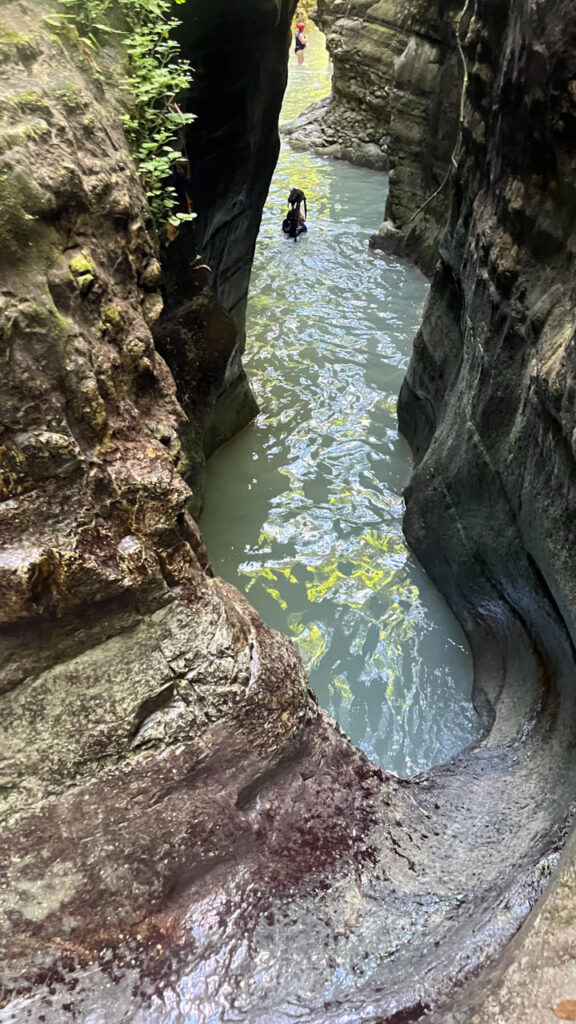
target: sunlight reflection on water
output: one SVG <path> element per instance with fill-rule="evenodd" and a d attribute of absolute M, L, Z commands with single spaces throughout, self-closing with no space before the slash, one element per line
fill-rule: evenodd
<path fill-rule="evenodd" d="M 405 545 L 401 529 L 403 510 L 401 491 L 410 474 L 409 452 L 396 427 L 396 401 L 428 287 L 418 270 L 368 250 L 367 240 L 382 219 L 387 184 L 385 175 L 297 152 L 283 144 L 262 224 L 252 276 L 246 366 L 262 410 L 257 422 L 212 457 L 201 526 L 216 572 L 244 591 L 267 623 L 294 637 L 320 700 L 357 744 L 384 768 L 404 776 L 447 759 L 479 735 L 479 722 L 470 702 L 471 659 L 460 628 Z M 312 31 L 303 67 L 292 64 L 282 120 L 287 120 L 330 91 L 329 67 L 321 33 Z M 296 243 L 282 237 L 280 226 L 291 186 L 303 187 L 308 197 L 308 235 Z"/>

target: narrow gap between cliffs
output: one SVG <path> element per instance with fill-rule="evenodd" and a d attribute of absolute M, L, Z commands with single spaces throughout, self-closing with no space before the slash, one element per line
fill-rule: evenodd
<path fill-rule="evenodd" d="M 463 632 L 405 544 L 402 533 L 403 502 L 400 494 L 410 474 L 410 451 L 396 429 L 396 402 L 427 292 L 427 282 L 414 267 L 368 249 L 368 238 L 383 217 L 387 184 L 385 174 L 292 150 L 284 141 L 262 221 L 251 282 L 246 365 L 262 411 L 255 423 L 215 454 L 208 466 L 206 500 L 200 525 L 216 572 L 243 590 L 267 623 L 294 638 L 319 700 L 349 735 L 380 767 L 404 777 L 446 760 L 481 735 L 481 723 L 471 703 L 472 663 Z M 305 63 L 298 66 L 293 54 L 281 122 L 289 121 L 330 92 L 330 68 L 323 35 L 311 25 Z M 294 242 L 283 237 L 280 227 L 291 187 L 303 188 L 308 198 L 308 235 Z"/>

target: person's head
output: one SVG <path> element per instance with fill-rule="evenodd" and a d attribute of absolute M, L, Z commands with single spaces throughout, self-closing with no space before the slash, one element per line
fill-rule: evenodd
<path fill-rule="evenodd" d="M 297 25 L 298 30 L 303 31 L 305 28 L 305 23 L 299 22 Z"/>

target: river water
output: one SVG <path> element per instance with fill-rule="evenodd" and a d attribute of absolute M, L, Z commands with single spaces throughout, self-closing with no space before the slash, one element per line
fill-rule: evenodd
<path fill-rule="evenodd" d="M 352 740 L 385 769 L 405 777 L 446 759 L 480 736 L 480 725 L 470 701 L 472 666 L 465 638 L 446 605 L 406 547 L 402 533 L 403 502 L 401 492 L 410 475 L 410 452 L 396 427 L 396 401 L 427 292 L 427 282 L 415 268 L 368 250 L 368 239 L 383 217 L 387 183 L 386 175 L 291 150 L 284 142 L 262 221 L 252 276 L 245 364 L 262 411 L 255 422 L 210 459 L 205 504 L 200 525 L 216 572 L 245 592 L 266 623 L 294 638 L 320 702 L 338 721 Z M 330 69 L 322 34 L 312 28 L 303 66 L 298 66 L 293 54 L 281 121 L 287 121 L 330 92 Z M 308 234 L 296 242 L 284 238 L 280 228 L 291 186 L 303 188 L 308 198 Z"/>

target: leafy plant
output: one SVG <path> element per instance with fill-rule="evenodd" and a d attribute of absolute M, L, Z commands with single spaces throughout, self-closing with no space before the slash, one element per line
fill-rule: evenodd
<path fill-rule="evenodd" d="M 172 165 L 183 156 L 178 146 L 179 138 L 186 125 L 194 120 L 194 115 L 181 112 L 177 102 L 179 96 L 189 87 L 192 70 L 188 61 L 181 57 L 179 44 L 171 35 L 180 22 L 171 16 L 172 0 L 58 0 L 64 9 L 60 17 L 70 19 L 77 29 L 81 40 L 96 52 L 100 48 L 104 39 L 111 34 L 121 37 L 127 58 L 127 73 L 125 83 L 131 98 L 131 110 L 122 118 L 126 134 L 132 148 L 157 227 L 167 220 L 175 227 L 195 216 L 192 212 L 179 212 L 176 191 L 170 183 Z M 174 0 L 179 5 L 187 0 Z"/>

